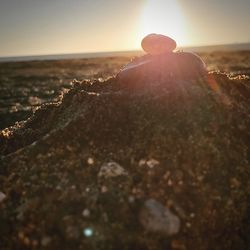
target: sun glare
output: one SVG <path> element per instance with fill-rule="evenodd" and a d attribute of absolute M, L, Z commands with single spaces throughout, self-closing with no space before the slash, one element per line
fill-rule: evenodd
<path fill-rule="evenodd" d="M 144 8 L 142 12 L 140 26 L 138 34 L 138 44 L 145 35 L 152 33 L 158 33 L 169 36 L 174 39 L 175 39 L 178 45 L 183 45 L 187 43 L 187 40 L 185 32 L 185 24 L 183 16 L 180 8 L 178 4 L 178 0 L 146 0 Z"/>

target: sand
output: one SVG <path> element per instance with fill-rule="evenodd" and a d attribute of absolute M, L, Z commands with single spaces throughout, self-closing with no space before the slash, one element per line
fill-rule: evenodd
<path fill-rule="evenodd" d="M 0 249 L 146 249 L 150 250 L 163 249 L 248 249 L 250 245 L 249 237 L 250 161 L 249 147 L 250 143 L 250 83 L 249 78 L 242 76 L 231 78 L 224 74 L 213 72 L 208 77 L 194 81 L 160 81 L 153 85 L 146 84 L 127 88 L 114 77 L 107 80 L 75 81 L 59 102 L 43 105 L 29 119 L 1 131 L 0 138 L 1 166 L 0 171 L 0 192 L 5 195 L 0 202 Z"/>

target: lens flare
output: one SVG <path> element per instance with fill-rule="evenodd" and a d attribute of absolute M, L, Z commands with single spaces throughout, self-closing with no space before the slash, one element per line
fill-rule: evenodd
<path fill-rule="evenodd" d="M 91 228 L 85 228 L 83 231 L 84 236 L 87 237 L 91 237 L 93 234 L 93 229 Z"/>

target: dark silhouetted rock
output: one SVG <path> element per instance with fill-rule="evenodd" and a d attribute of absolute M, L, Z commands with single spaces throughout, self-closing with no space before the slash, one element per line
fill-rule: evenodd
<path fill-rule="evenodd" d="M 159 34 L 149 34 L 142 40 L 141 45 L 144 51 L 152 55 L 157 55 L 166 53 L 171 52 L 176 48 L 176 42 L 172 39 L 170 37 Z"/>

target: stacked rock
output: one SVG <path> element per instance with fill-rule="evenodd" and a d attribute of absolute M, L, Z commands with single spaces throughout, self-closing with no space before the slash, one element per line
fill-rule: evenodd
<path fill-rule="evenodd" d="M 141 45 L 144 51 L 152 55 L 157 55 L 172 52 L 175 48 L 176 50 L 176 42 L 172 39 L 169 37 L 163 35 L 157 34 L 151 34 L 149 35 L 148 35 L 142 40 Z"/>
<path fill-rule="evenodd" d="M 191 80 L 206 76 L 206 72 L 207 73 L 205 64 L 200 57 L 195 54 L 186 52 L 173 52 L 176 48 L 176 42 L 169 37 L 163 35 L 157 34 L 149 34 L 142 40 L 141 45 L 143 49 L 146 53 L 146 55 L 135 59 L 127 65 L 119 72 L 118 77 L 119 80 L 128 82 L 132 80 L 133 81 L 143 80 L 144 81 L 153 81 L 169 79 L 178 80 L 180 79 L 185 80 Z"/>

